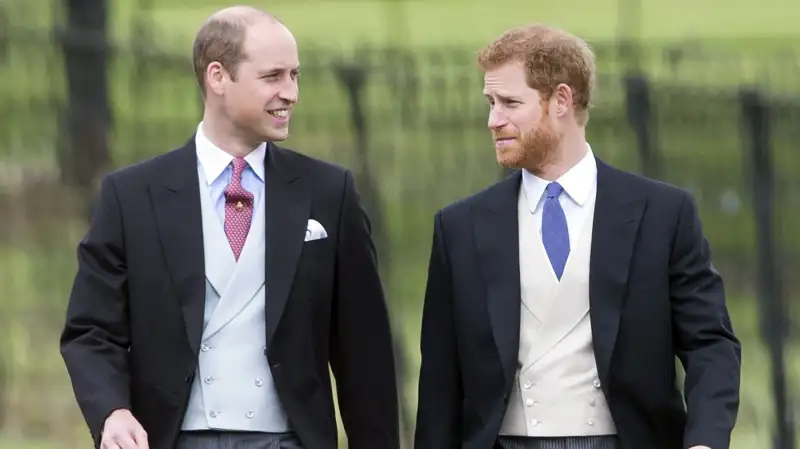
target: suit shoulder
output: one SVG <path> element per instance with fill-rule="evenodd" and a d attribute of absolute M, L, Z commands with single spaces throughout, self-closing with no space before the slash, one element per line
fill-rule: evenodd
<path fill-rule="evenodd" d="M 630 190 L 637 193 L 645 196 L 652 204 L 656 204 L 660 210 L 678 212 L 685 202 L 695 203 L 694 196 L 689 190 L 667 182 L 647 177 L 640 174 L 630 172 L 619 169 L 611 168 L 615 171 L 624 179 L 628 185 Z"/>
<path fill-rule="evenodd" d="M 518 169 L 502 180 L 482 189 L 477 192 L 448 204 L 438 211 L 440 215 L 458 215 L 466 213 L 474 207 L 493 203 L 500 196 L 507 194 L 510 188 L 514 190 L 518 188 L 521 177 Z"/>
<path fill-rule="evenodd" d="M 341 165 L 301 153 L 296 150 L 284 147 L 274 146 L 269 151 L 276 151 L 280 156 L 280 158 L 286 162 L 299 172 L 309 174 L 316 185 L 321 186 L 325 189 L 333 189 L 338 190 L 344 183 L 347 174 L 352 172 L 349 169 Z"/>
<path fill-rule="evenodd" d="M 128 184 L 132 182 L 143 182 L 155 173 L 162 171 L 164 167 L 173 166 L 174 162 L 179 158 L 180 152 L 185 151 L 185 148 L 176 148 L 165 153 L 147 158 L 137 162 L 117 168 L 107 173 L 105 177 L 113 179 L 115 183 L 119 183 Z"/>
<path fill-rule="evenodd" d="M 639 174 L 617 169 L 616 170 L 628 178 L 628 182 L 634 187 L 638 189 L 642 189 L 648 193 L 653 193 L 659 195 L 664 195 L 672 197 L 680 197 L 691 196 L 691 193 L 686 189 L 664 181 L 651 178 Z"/>

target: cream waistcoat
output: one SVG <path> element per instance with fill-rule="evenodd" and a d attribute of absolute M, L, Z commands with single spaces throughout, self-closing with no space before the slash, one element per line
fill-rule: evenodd
<path fill-rule="evenodd" d="M 505 435 L 536 437 L 585 436 L 616 434 L 616 429 L 600 386 L 592 344 L 592 335 L 589 311 L 589 274 L 593 213 L 589 213 L 572 248 L 561 282 L 556 278 L 536 227 L 524 191 L 521 186 L 518 205 L 521 303 L 519 366 L 500 434 Z M 593 198 L 588 210 L 594 211 Z"/>

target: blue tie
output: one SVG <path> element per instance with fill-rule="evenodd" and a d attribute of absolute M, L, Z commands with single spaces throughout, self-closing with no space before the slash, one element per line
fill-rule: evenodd
<path fill-rule="evenodd" d="M 542 225 L 542 237 L 544 246 L 547 253 L 556 276 L 560 280 L 562 276 L 568 257 L 570 250 L 569 234 L 566 217 L 559 201 L 559 196 L 563 191 L 563 187 L 555 182 L 551 182 L 546 188 L 546 197 L 543 208 Z"/>

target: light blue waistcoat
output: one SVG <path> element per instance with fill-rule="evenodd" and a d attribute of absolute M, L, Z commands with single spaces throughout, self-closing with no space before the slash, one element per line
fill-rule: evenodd
<path fill-rule="evenodd" d="M 199 169 L 206 277 L 205 316 L 197 369 L 182 430 L 218 430 L 284 432 L 291 430 L 290 424 L 277 395 L 265 353 L 265 195 L 257 196 L 251 227 L 238 263 L 235 259 L 225 234 L 223 225 L 213 203 L 203 170 Z"/>

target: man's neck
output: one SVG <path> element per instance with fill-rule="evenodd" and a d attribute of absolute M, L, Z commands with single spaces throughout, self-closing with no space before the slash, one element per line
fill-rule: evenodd
<path fill-rule="evenodd" d="M 220 121 L 210 116 L 207 112 L 203 117 L 202 129 L 207 139 L 220 149 L 235 157 L 244 157 L 251 153 L 259 145 L 247 142 L 243 139 L 236 137 L 232 129 L 223 125 L 220 125 Z"/>
<path fill-rule="evenodd" d="M 588 150 L 588 145 L 585 139 L 585 134 L 582 132 L 565 136 L 554 157 L 553 161 L 545 166 L 537 176 L 548 181 L 555 181 L 566 173 L 584 158 Z"/>

